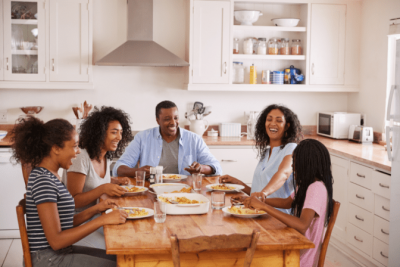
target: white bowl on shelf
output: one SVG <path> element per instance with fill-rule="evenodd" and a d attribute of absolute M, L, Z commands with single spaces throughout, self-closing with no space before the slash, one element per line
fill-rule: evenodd
<path fill-rule="evenodd" d="M 271 19 L 274 25 L 284 27 L 293 27 L 297 26 L 300 20 L 301 19 L 289 18 L 277 18 L 275 19 Z"/>
<path fill-rule="evenodd" d="M 264 14 L 260 11 L 250 10 L 237 10 L 239 11 L 234 11 L 234 13 L 235 19 L 241 23 L 241 25 L 245 25 L 252 26 L 252 23 L 256 22 L 258 20 L 259 16 L 261 16 Z"/>
<path fill-rule="evenodd" d="M 38 28 L 35 28 L 31 30 L 32 33 L 34 37 L 38 37 Z"/>

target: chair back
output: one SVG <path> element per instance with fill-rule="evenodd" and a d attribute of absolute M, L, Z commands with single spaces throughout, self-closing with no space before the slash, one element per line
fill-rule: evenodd
<path fill-rule="evenodd" d="M 26 195 L 25 198 L 21 200 L 16 208 L 18 222 L 21 239 L 22 246 L 23 250 L 23 256 L 25 264 L 25 267 L 32 267 L 32 263 L 29 244 L 26 225 L 25 223 L 25 219 L 24 215 L 26 214 Z"/>
<path fill-rule="evenodd" d="M 24 180 L 25 184 L 26 189 L 27 188 L 27 184 L 28 182 L 29 176 L 32 170 L 32 168 L 31 164 L 26 164 L 28 163 L 21 162 L 21 166 Z"/>
<path fill-rule="evenodd" d="M 329 243 L 333 228 L 335 224 L 338 213 L 340 206 L 340 202 L 333 200 L 333 211 L 329 221 L 328 224 L 327 231 L 326 229 L 325 235 L 321 248 L 320 254 L 319 256 L 318 267 L 322 267 L 324 266 L 325 258 L 327 251 Z"/>
<path fill-rule="evenodd" d="M 171 249 L 173 261 L 175 267 L 180 267 L 180 259 L 179 252 L 195 252 L 208 250 L 221 249 L 243 248 L 247 248 L 244 264 L 245 267 L 249 267 L 252 261 L 255 251 L 258 240 L 260 236 L 260 230 L 254 229 L 251 235 L 236 234 L 228 235 L 206 236 L 198 237 L 187 239 L 178 239 L 176 235 L 171 235 L 170 239 L 171 243 Z"/>

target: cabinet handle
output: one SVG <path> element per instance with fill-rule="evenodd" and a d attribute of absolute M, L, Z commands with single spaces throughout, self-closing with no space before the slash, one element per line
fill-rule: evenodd
<path fill-rule="evenodd" d="M 355 217 L 357 220 L 364 221 L 364 219 L 363 218 L 359 218 L 356 214 Z"/>
<path fill-rule="evenodd" d="M 354 235 L 354 239 L 359 242 L 363 242 L 364 241 L 359 239 L 355 236 Z"/>
<path fill-rule="evenodd" d="M 237 162 L 237 160 L 226 160 L 222 159 L 221 162 Z"/>
<path fill-rule="evenodd" d="M 383 256 L 385 258 L 390 258 L 388 256 L 384 255 L 382 251 L 380 252 L 381 256 Z"/>
<path fill-rule="evenodd" d="M 312 63 L 312 75 L 314 75 L 314 63 Z"/>
<path fill-rule="evenodd" d="M 381 229 L 381 232 L 386 235 L 389 235 L 389 233 L 384 231 L 385 230 Z"/>
<path fill-rule="evenodd" d="M 382 208 L 382 209 L 386 211 L 390 211 L 390 209 L 386 209 L 383 205 Z"/>
<path fill-rule="evenodd" d="M 389 186 L 381 184 L 380 182 L 379 185 L 380 186 L 384 188 L 389 188 Z"/>
<path fill-rule="evenodd" d="M 224 62 L 225 67 L 224 70 L 224 74 L 228 73 L 227 72 L 227 64 L 228 63 Z"/>
<path fill-rule="evenodd" d="M 362 175 L 358 173 L 357 174 L 358 177 L 365 178 L 365 175 Z"/>
<path fill-rule="evenodd" d="M 6 70 L 9 70 L 9 60 L 7 56 L 6 61 Z"/>
<path fill-rule="evenodd" d="M 357 194 L 356 193 L 356 197 L 360 199 L 365 199 L 365 197 L 360 196 Z"/>
<path fill-rule="evenodd" d="M 54 62 L 54 57 L 52 60 L 52 71 L 56 70 L 55 69 Z"/>

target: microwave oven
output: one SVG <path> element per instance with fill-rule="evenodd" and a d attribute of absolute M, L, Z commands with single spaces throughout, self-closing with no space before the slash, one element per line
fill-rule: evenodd
<path fill-rule="evenodd" d="M 350 125 L 361 125 L 361 114 L 341 112 L 318 112 L 317 115 L 317 134 L 320 135 L 336 139 L 348 139 L 349 129 Z"/>

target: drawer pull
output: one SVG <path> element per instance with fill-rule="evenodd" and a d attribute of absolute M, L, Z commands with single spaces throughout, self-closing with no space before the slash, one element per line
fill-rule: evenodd
<path fill-rule="evenodd" d="M 379 185 L 380 186 L 384 188 L 389 188 L 389 186 L 381 184 L 380 182 Z"/>
<path fill-rule="evenodd" d="M 356 193 L 356 197 L 360 199 L 365 199 L 365 197 L 360 196 L 357 194 Z"/>
<path fill-rule="evenodd" d="M 355 217 L 357 220 L 364 221 L 364 219 L 363 218 L 359 218 L 356 214 Z"/>
<path fill-rule="evenodd" d="M 358 177 L 365 178 L 365 175 L 362 175 L 358 173 L 357 174 Z"/>
<path fill-rule="evenodd" d="M 389 235 L 389 233 L 384 231 L 385 230 L 381 229 L 381 232 L 386 235 Z"/>
<path fill-rule="evenodd" d="M 355 236 L 354 235 L 354 239 L 359 242 L 363 242 L 364 241 L 359 239 Z"/>
<path fill-rule="evenodd" d="M 384 255 L 382 251 L 380 252 L 381 256 L 383 256 L 385 258 L 390 258 L 388 256 Z"/>
<path fill-rule="evenodd" d="M 390 211 L 390 209 L 386 209 L 383 205 L 382 208 L 382 209 L 386 211 Z"/>
<path fill-rule="evenodd" d="M 237 162 L 237 160 L 225 160 L 223 159 L 220 161 L 225 162 Z"/>

